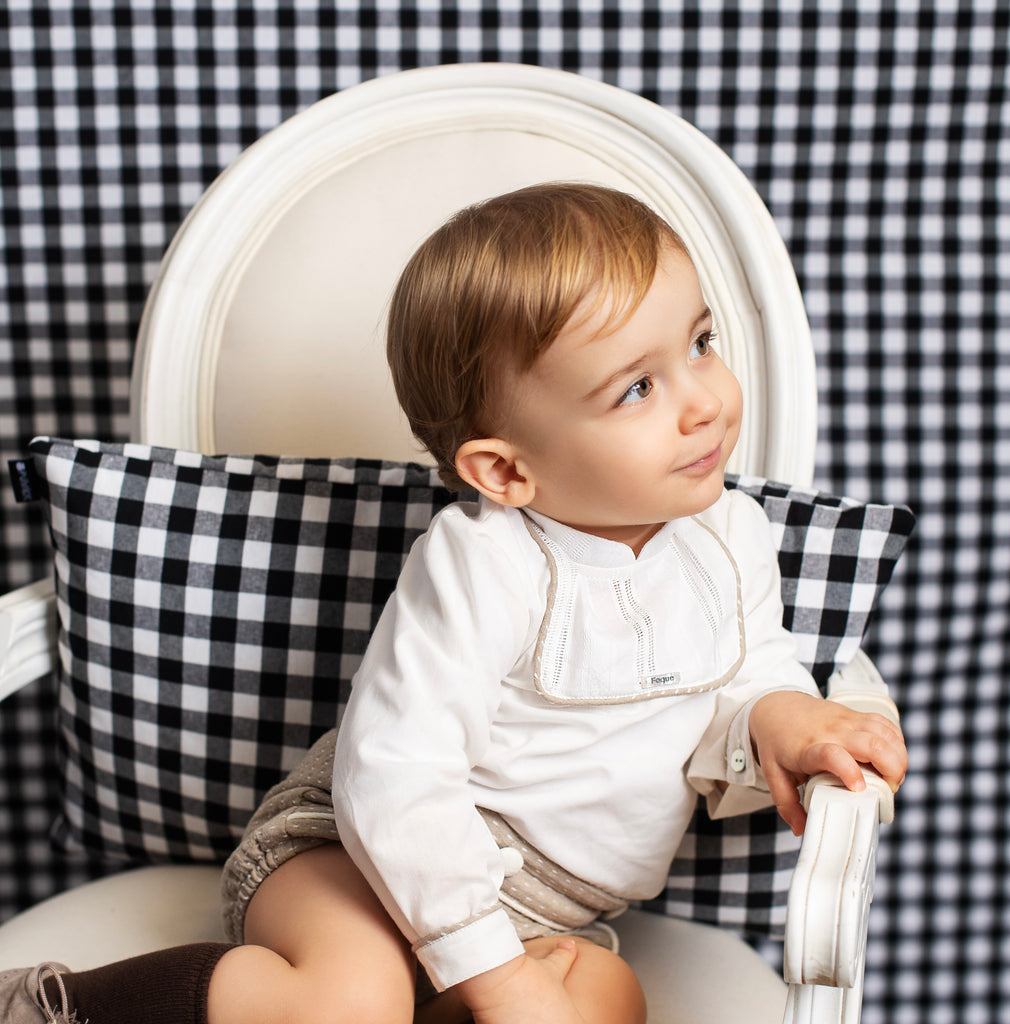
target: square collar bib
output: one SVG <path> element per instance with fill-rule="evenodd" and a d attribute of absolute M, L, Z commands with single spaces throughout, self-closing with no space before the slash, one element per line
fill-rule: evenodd
<path fill-rule="evenodd" d="M 534 687 L 547 701 L 560 704 L 612 704 L 699 693 L 718 688 L 731 681 L 746 656 L 739 567 L 717 533 L 698 516 L 670 520 L 647 542 L 637 558 L 629 546 L 579 531 L 531 511 L 522 510 L 527 529 L 544 554 L 550 573 L 546 608 L 539 632 L 534 659 Z"/>

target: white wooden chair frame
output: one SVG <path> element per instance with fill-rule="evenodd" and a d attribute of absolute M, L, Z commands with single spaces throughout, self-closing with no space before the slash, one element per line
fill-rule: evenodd
<path fill-rule="evenodd" d="M 329 421 L 325 394 L 306 414 L 313 427 L 294 440 L 272 431 L 288 417 L 272 407 L 268 385 L 280 372 L 269 326 L 238 354 L 233 309 L 244 288 L 285 268 L 264 258 L 265 242 L 294 219 L 299 230 L 310 230 L 312 204 L 321 191 L 382 175 L 406 153 L 410 158 L 405 177 L 424 194 L 426 210 L 416 225 L 376 223 L 376 246 L 394 232 L 401 251 L 390 254 L 387 287 L 409 249 L 451 210 L 477 197 L 549 177 L 588 177 L 634 191 L 658 208 L 687 240 L 720 329 L 720 349 L 745 386 L 746 419 L 731 469 L 807 485 L 813 473 L 817 390 L 809 329 L 787 252 L 760 198 L 728 157 L 684 121 L 637 96 L 578 76 L 538 68 L 499 64 L 438 67 L 378 79 L 323 100 L 285 123 L 244 153 L 206 192 L 175 238 L 152 290 L 140 331 L 131 398 L 133 438 L 140 441 L 207 452 L 254 451 L 300 455 L 418 457 L 395 408 L 379 342 L 379 318 L 351 327 L 368 335 L 348 373 L 368 382 L 370 413 L 379 405 L 391 412 L 361 435 Z M 787 1024 L 856 1024 L 859 1018 L 868 910 L 872 893 L 879 823 L 894 815 L 889 788 L 872 776 L 865 793 L 849 793 L 828 777 L 807 784 L 809 821 L 789 896 L 785 964 Z M 56 667 L 53 582 L 43 580 L 0 598 L 0 700 Z M 24 935 L 56 928 L 71 908 L 71 891 L 0 926 L 0 969 L 16 965 L 27 951 Z M 862 654 L 831 682 L 830 699 L 897 717 L 884 683 Z M 187 920 L 128 942 L 163 944 L 212 929 L 209 923 Z M 212 886 L 214 869 L 155 868 L 148 879 L 127 879 L 122 885 L 164 884 L 170 873 L 188 870 L 193 885 Z M 243 398 L 230 404 L 222 384 L 251 364 L 261 364 L 261 379 L 235 389 Z M 654 963 L 639 968 L 649 981 L 667 972 L 653 941 L 631 937 L 630 949 L 649 947 Z M 452 173 L 461 155 L 486 162 L 476 170 Z M 352 277 L 357 268 L 346 260 L 328 272 Z M 693 934 L 692 945 L 723 941 L 706 932 Z M 103 948 L 112 956 L 134 951 L 112 943 Z M 124 888 L 118 898 L 128 907 L 136 890 Z M 413 207 L 408 193 L 398 218 L 409 217 Z M 725 946 L 713 945 L 706 956 L 725 957 Z M 635 921 L 645 936 L 658 921 Z M 361 423 L 363 415 L 351 409 L 345 418 Z"/>

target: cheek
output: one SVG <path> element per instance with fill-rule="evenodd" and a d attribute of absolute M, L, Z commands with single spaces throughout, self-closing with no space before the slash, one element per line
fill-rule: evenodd
<path fill-rule="evenodd" d="M 742 421 L 743 405 L 743 399 L 741 387 L 735 377 L 727 371 L 727 379 L 723 394 L 723 413 L 728 431 L 734 443 L 738 437 Z"/>
<path fill-rule="evenodd" d="M 741 419 L 742 415 L 743 398 L 741 385 L 735 376 L 726 368 L 727 379 L 726 386 L 726 398 L 725 402 L 729 418 L 738 423 Z"/>

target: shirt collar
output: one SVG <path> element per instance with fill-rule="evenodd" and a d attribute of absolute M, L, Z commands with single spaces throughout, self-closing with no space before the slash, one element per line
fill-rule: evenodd
<path fill-rule="evenodd" d="M 676 520 L 667 523 L 646 543 L 637 559 L 632 549 L 622 542 L 605 539 L 570 527 L 529 509 L 521 510 L 535 525 L 575 563 L 596 568 L 608 568 L 632 565 L 650 557 L 665 547 L 671 534 L 676 528 Z"/>

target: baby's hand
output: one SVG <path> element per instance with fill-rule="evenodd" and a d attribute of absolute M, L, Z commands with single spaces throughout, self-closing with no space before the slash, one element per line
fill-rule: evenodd
<path fill-rule="evenodd" d="M 579 1013 L 564 987 L 564 981 L 577 957 L 577 950 L 573 942 L 563 939 L 549 955 L 541 959 L 526 955 L 460 984 L 459 992 L 472 1014 L 474 1024 L 585 1024 L 585 1020 Z"/>
<path fill-rule="evenodd" d="M 750 734 L 773 799 L 780 814 L 796 835 L 802 834 L 806 819 L 797 788 L 810 777 L 822 771 L 835 774 L 849 790 L 859 791 L 865 788 L 861 765 L 872 766 L 895 792 L 900 785 L 907 769 L 907 752 L 900 728 L 882 715 L 853 711 L 840 704 L 795 691 L 781 691 L 766 695 L 755 704 L 750 713 Z"/>

